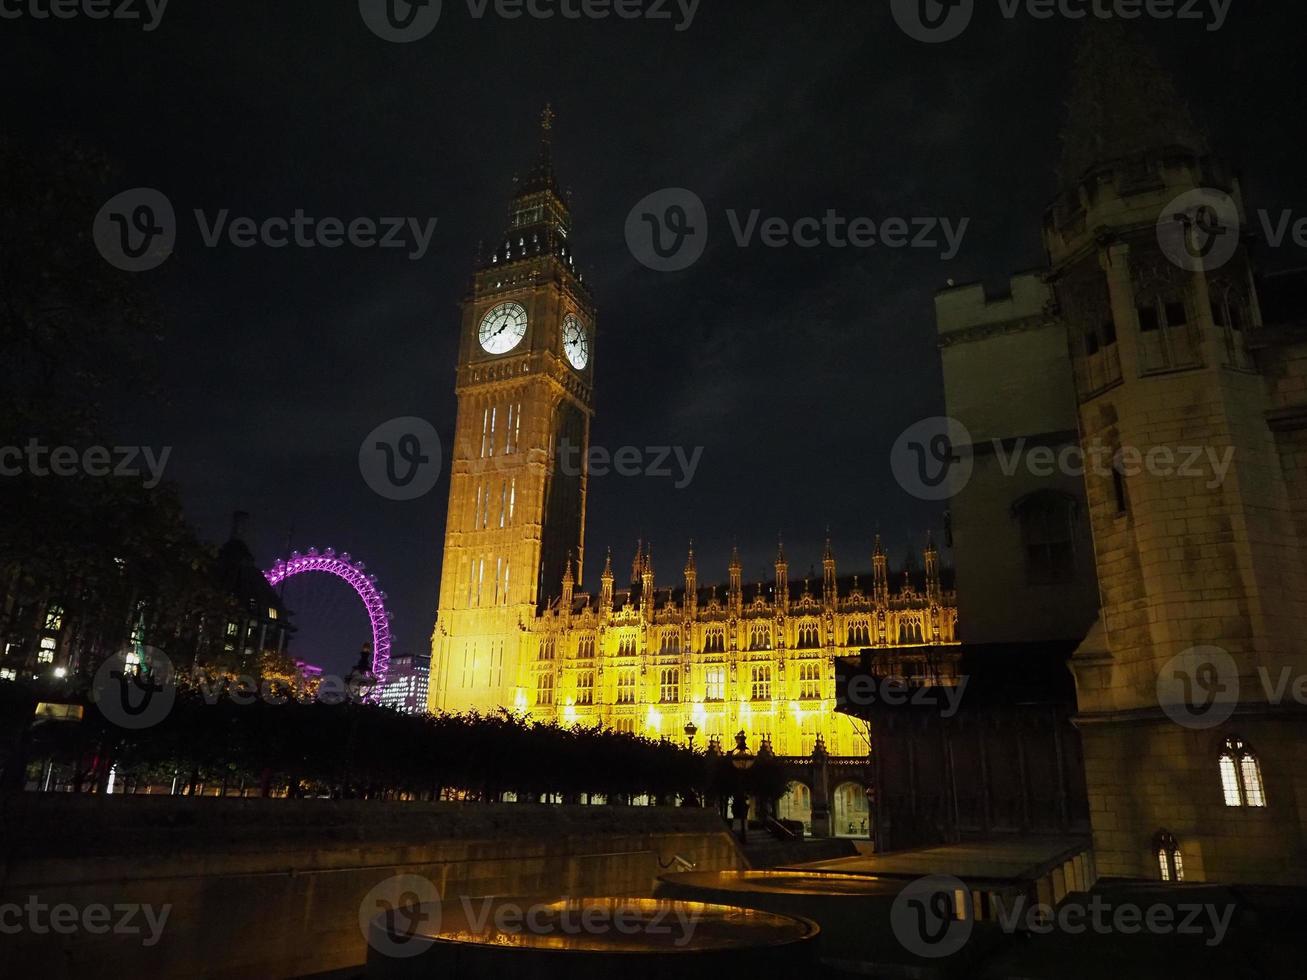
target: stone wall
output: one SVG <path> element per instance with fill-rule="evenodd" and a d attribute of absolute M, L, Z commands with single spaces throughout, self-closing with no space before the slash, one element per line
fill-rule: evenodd
<path fill-rule="evenodd" d="M 63 794 L 25 794 L 0 801 L 5 846 L 0 870 L 0 976 L 87 977 L 293 977 L 346 968 L 363 963 L 366 946 L 358 924 L 360 904 L 371 889 L 395 874 L 416 874 L 432 880 L 445 901 L 479 895 L 650 895 L 654 879 L 680 856 L 702 870 L 745 867 L 737 845 L 713 811 L 687 808 L 589 807 L 215 799 L 150 796 L 77 797 Z M 138 903 L 172 907 L 157 944 L 145 948 L 142 936 L 91 935 L 85 928 L 66 935 L 8 932 L 17 915 L 2 913 L 8 903 L 26 904 L 32 895 L 47 906 Z"/>

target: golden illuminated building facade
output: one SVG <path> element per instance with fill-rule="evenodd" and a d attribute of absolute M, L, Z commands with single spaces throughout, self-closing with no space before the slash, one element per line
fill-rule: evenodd
<path fill-rule="evenodd" d="M 821 738 L 830 754 L 865 756 L 869 747 L 850 719 L 834 712 L 835 659 L 872 647 L 895 676 L 930 677 L 938 647 L 956 644 L 956 601 L 933 544 L 926 542 L 921 570 L 892 571 L 878 536 L 872 549 L 871 581 L 837 577 L 836 559 L 828 540 L 820 580 L 792 579 L 780 547 L 766 583 L 746 588 L 738 555 L 733 555 L 725 588 L 701 586 L 692 547 L 675 587 L 657 584 L 650 549 L 637 547 L 629 581 L 618 586 L 608 557 L 597 596 L 577 591 L 585 556 L 584 521 L 587 487 L 585 467 L 568 461 L 588 459 L 597 313 L 572 254 L 570 209 L 553 175 L 549 146 L 551 116 L 546 110 L 539 161 L 517 187 L 507 230 L 492 253 L 481 258 L 463 308 L 456 387 L 458 406 L 441 582 L 429 691 L 432 711 L 510 710 L 542 719 L 683 739 L 691 723 L 701 744 L 745 730 L 755 750 L 765 738 L 778 754 L 808 755 Z"/>

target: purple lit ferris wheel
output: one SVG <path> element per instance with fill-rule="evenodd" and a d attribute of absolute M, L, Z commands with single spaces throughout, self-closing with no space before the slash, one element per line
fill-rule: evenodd
<path fill-rule="evenodd" d="M 289 561 L 279 560 L 273 568 L 264 573 L 267 580 L 274 587 L 287 579 L 301 574 L 314 572 L 330 574 L 343 580 L 353 588 L 363 603 L 370 619 L 373 651 L 372 670 L 377 682 L 369 699 L 376 700 L 388 674 L 391 647 L 390 616 L 384 605 L 386 595 L 378 589 L 376 577 L 366 573 L 363 562 L 352 560 L 348 553 L 337 554 L 330 548 L 321 552 L 312 547 L 307 553 L 293 552 Z"/>

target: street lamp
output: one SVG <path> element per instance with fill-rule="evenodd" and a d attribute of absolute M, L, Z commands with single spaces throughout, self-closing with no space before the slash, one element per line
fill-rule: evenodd
<path fill-rule="evenodd" d="M 747 747 L 747 736 L 744 730 L 740 730 L 735 737 L 736 747 L 730 754 L 732 758 L 732 763 L 737 769 L 742 770 L 748 769 L 752 764 L 754 760 Z"/>
<path fill-rule="evenodd" d="M 747 823 L 749 807 L 749 800 L 747 792 L 743 785 L 743 775 L 752 765 L 755 760 L 748 750 L 746 733 L 742 728 L 735 737 L 737 747 L 729 753 L 732 765 L 740 775 L 741 785 L 739 791 L 734 798 L 733 815 L 740 819 L 741 827 L 741 843 L 747 843 Z"/>
<path fill-rule="evenodd" d="M 684 732 L 687 738 L 689 748 L 693 751 L 694 741 L 698 729 L 692 720 L 687 722 L 684 728 Z"/>

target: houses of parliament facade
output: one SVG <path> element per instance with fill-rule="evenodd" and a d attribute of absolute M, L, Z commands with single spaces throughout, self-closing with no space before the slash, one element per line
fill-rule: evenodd
<path fill-rule="evenodd" d="M 551 115 L 545 110 L 538 161 L 517 186 L 507 230 L 493 253 L 480 259 L 463 309 L 456 383 L 458 406 L 438 611 L 428 699 L 432 711 L 512 711 L 568 725 L 600 725 L 647 736 L 729 743 L 741 729 L 755 752 L 766 741 L 777 755 L 810 755 L 819 743 L 833 756 L 867 756 L 869 745 L 853 720 L 835 712 L 835 657 L 877 647 L 894 676 L 925 677 L 934 670 L 933 652 L 957 642 L 956 597 L 933 542 L 926 540 L 920 569 L 891 570 L 879 537 L 867 543 L 873 561 L 870 581 L 839 575 L 834 549 L 827 539 L 820 578 L 791 578 L 782 544 L 764 583 L 746 586 L 738 553 L 732 555 L 725 587 L 702 585 L 692 543 L 672 584 L 656 578 L 652 548 L 637 544 L 628 579 L 618 583 L 610 553 L 605 560 L 598 596 L 577 591 L 585 554 L 586 472 L 559 460 L 562 446 L 589 455 L 597 310 L 572 253 L 570 209 L 554 175 L 550 155 Z"/>

